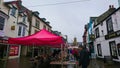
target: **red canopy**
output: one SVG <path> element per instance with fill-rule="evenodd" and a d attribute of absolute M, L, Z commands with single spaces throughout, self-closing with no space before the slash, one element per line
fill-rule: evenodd
<path fill-rule="evenodd" d="M 58 47 L 61 45 L 59 44 L 63 44 L 64 43 L 62 37 L 60 36 L 55 35 L 45 29 L 42 30 L 32 35 L 18 38 L 9 38 L 8 41 L 9 44 L 18 44 L 30 46 L 32 45 L 33 47 L 33 45 L 38 46 L 42 46 L 45 45 L 43 46 L 47 45 L 55 47 Z M 58 46 L 58 45 L 59 45 L 59 46 Z"/>

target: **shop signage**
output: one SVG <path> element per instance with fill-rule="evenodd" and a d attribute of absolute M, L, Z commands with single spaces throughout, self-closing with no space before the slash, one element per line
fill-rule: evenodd
<path fill-rule="evenodd" d="M 106 35 L 105 36 L 106 41 L 108 39 L 109 39 L 113 38 L 118 37 L 120 36 L 120 30 L 118 31 L 117 31 L 113 33 Z"/>
<path fill-rule="evenodd" d="M 8 40 L 6 40 L 0 39 L 0 43 L 8 43 Z"/>
<path fill-rule="evenodd" d="M 90 40 L 93 41 L 94 41 L 95 37 L 95 35 L 93 34 L 90 35 Z"/>
<path fill-rule="evenodd" d="M 10 46 L 10 56 L 18 56 L 19 50 L 19 46 Z"/>

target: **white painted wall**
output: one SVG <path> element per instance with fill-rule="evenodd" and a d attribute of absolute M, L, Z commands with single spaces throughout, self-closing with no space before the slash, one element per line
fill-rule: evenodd
<path fill-rule="evenodd" d="M 107 40 L 106 41 L 104 36 L 107 35 L 107 29 L 106 24 L 106 20 L 104 20 L 103 23 L 103 25 L 100 24 L 94 28 L 93 29 L 94 32 L 97 27 L 99 28 L 100 37 L 96 39 L 95 39 L 94 43 L 95 49 L 95 54 L 98 54 L 97 48 L 97 44 L 101 44 L 102 52 L 102 56 L 101 57 L 99 56 L 97 57 L 104 58 L 104 56 L 110 56 L 110 51 L 109 42 L 111 41 L 115 41 L 117 45 L 119 42 L 120 44 L 120 37 L 109 39 Z M 113 23 L 113 27 L 114 31 L 116 31 L 120 30 L 120 8 L 118 11 L 111 15 Z M 118 56 L 119 59 L 112 59 L 115 61 L 119 61 L 120 62 L 120 56 Z M 103 34 L 102 32 L 103 29 Z"/>

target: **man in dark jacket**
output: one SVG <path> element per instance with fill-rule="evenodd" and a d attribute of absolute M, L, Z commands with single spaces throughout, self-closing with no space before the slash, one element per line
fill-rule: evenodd
<path fill-rule="evenodd" d="M 79 49 L 80 50 L 79 53 L 79 66 L 82 66 L 82 68 L 87 68 L 89 64 L 90 61 L 89 54 L 88 50 L 82 46 L 80 46 Z"/>

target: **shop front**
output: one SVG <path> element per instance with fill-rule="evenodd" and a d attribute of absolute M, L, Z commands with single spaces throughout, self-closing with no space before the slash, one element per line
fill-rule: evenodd
<path fill-rule="evenodd" d="M 20 46 L 13 45 L 9 45 L 8 42 L 7 38 L 4 39 L 4 37 L 0 37 L 0 68 L 14 68 L 11 66 L 14 66 L 15 68 L 19 68 L 18 67 L 19 62 L 18 64 L 19 58 L 19 53 L 20 55 L 19 51 L 20 53 L 19 49 L 20 51 Z M 11 65 L 11 63 L 12 63 L 12 64 Z M 13 64 L 14 62 L 14 65 Z"/>
<path fill-rule="evenodd" d="M 6 61 L 7 59 L 6 60 L 7 54 L 7 48 L 8 48 L 7 44 L 7 40 L 3 40 L 1 37 L 0 42 L 0 68 L 5 68 L 6 66 Z"/>
<path fill-rule="evenodd" d="M 110 53 L 113 60 L 114 61 L 120 62 L 120 40 L 119 42 L 120 38 L 120 30 L 119 30 L 115 32 L 107 35 L 105 35 L 105 39 L 108 40 L 110 49 Z"/>

